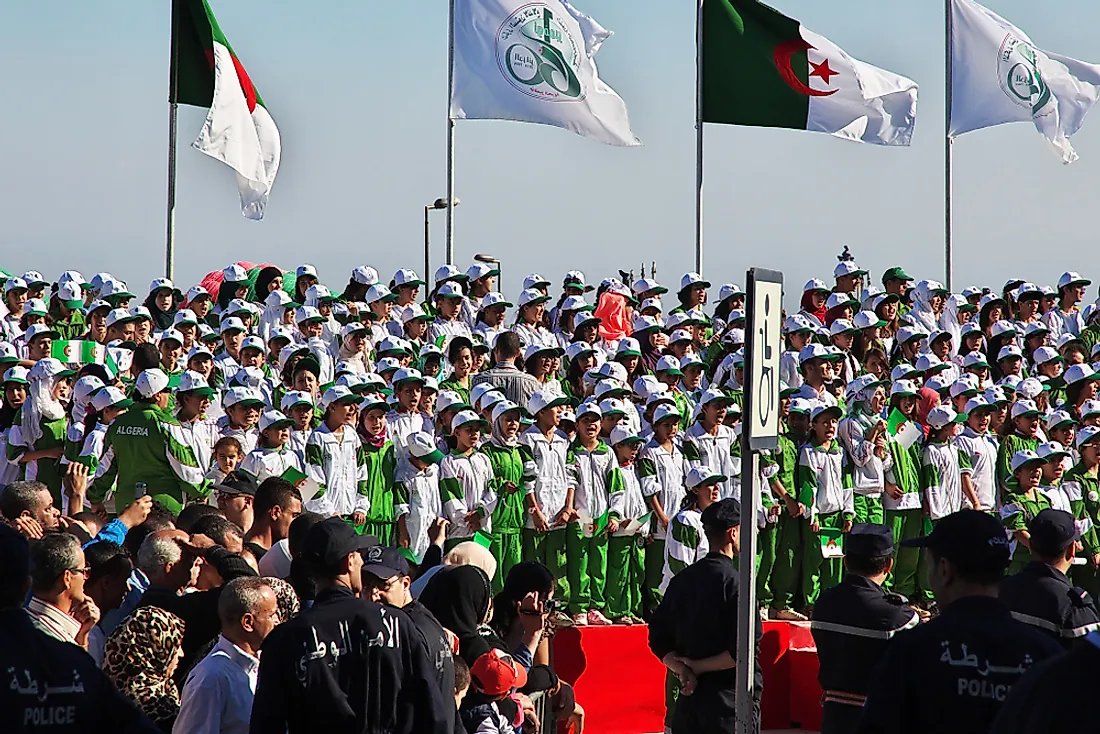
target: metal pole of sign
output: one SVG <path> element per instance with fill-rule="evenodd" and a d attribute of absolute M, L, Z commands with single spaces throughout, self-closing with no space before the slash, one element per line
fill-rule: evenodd
<path fill-rule="evenodd" d="M 780 328 L 782 316 L 782 272 L 753 268 L 747 272 L 747 325 L 745 350 L 746 362 L 741 446 L 742 450 L 739 588 L 737 631 L 738 646 L 736 672 L 736 714 L 738 734 L 754 734 L 754 682 L 756 632 L 760 623 L 756 597 L 756 551 L 758 543 L 757 519 L 760 513 L 759 451 L 775 449 L 778 445 L 779 425 L 779 364 L 782 347 Z"/>
<path fill-rule="evenodd" d="M 177 59 L 178 53 L 176 25 L 178 11 L 176 3 L 172 3 L 171 37 L 170 44 L 169 106 L 167 191 L 165 270 L 165 278 L 174 279 L 174 253 L 176 186 L 177 167 L 176 162 L 177 151 L 178 81 Z"/>

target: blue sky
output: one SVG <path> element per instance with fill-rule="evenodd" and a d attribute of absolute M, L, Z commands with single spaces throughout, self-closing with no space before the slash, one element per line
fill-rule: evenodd
<path fill-rule="evenodd" d="M 213 9 L 282 131 L 283 161 L 263 223 L 241 218 L 231 170 L 191 149 L 205 111 L 181 107 L 176 281 L 184 287 L 233 260 L 269 261 L 289 269 L 306 260 L 317 265 L 325 282 L 342 287 L 351 266 L 370 263 L 387 278 L 401 265 L 423 269 L 423 205 L 445 194 L 447 3 L 443 0 L 293 3 L 286 0 L 212 0 Z M 163 268 L 166 157 L 169 2 L 51 0 L 0 5 L 0 139 L 7 141 L 0 153 L 0 266 L 13 271 L 110 270 L 141 291 Z M 456 260 L 464 268 L 476 251 L 503 259 L 507 291 L 515 295 L 520 277 L 535 270 L 558 283 L 566 269 L 582 268 L 592 280 L 656 260 L 659 279 L 671 284 L 694 263 L 694 3 L 686 0 L 576 0 L 576 5 L 616 33 L 597 57 L 601 75 L 626 101 L 642 148 L 612 149 L 552 127 L 472 120 L 457 125 Z M 786 0 L 775 5 L 858 58 L 907 76 L 921 84 L 917 127 L 911 149 L 887 149 L 794 131 L 708 126 L 706 137 L 706 275 L 716 283 L 743 280 L 747 266 L 784 269 L 789 292 L 813 275 L 828 276 L 845 242 L 873 273 L 898 264 L 919 277 L 942 276 L 943 6 L 924 3 Z M 1093 192 L 1100 173 L 1100 120 L 1090 120 L 1073 142 L 1082 159 L 1067 168 L 1031 125 L 1017 124 L 968 134 L 955 143 L 956 285 L 999 284 L 1012 275 L 1051 284 L 1065 268 L 1100 276 L 1086 258 L 1095 235 Z M 990 0 L 991 7 L 1028 32 L 1041 48 L 1100 63 L 1100 5 L 1079 0 Z M 443 261 L 444 214 L 433 214 L 433 267 Z"/>

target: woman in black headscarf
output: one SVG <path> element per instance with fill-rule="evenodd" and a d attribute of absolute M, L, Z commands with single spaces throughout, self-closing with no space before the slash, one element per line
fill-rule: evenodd
<path fill-rule="evenodd" d="M 504 644 L 486 625 L 492 615 L 492 601 L 491 580 L 481 568 L 472 565 L 445 567 L 435 574 L 420 596 L 420 602 L 429 609 L 443 627 L 451 631 L 459 639 L 459 654 L 468 665 L 472 666 L 477 657 L 495 647 L 506 651 Z"/>

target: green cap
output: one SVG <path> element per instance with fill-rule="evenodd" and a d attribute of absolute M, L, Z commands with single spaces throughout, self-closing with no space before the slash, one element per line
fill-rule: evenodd
<path fill-rule="evenodd" d="M 915 280 L 905 272 L 903 268 L 899 267 L 892 267 L 885 271 L 882 277 L 883 286 L 887 281 L 894 280 L 899 280 L 909 282 Z"/>

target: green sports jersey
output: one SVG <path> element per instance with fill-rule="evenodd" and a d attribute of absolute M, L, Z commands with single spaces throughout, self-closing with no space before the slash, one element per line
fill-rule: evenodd
<path fill-rule="evenodd" d="M 524 501 L 526 495 L 533 487 L 537 472 L 533 457 L 528 447 L 520 445 L 510 447 L 488 442 L 482 448 L 482 452 L 489 458 L 493 471 L 493 477 L 490 481 L 490 489 L 497 495 L 498 500 L 491 519 L 491 526 L 494 533 L 508 532 L 517 533 L 523 529 L 526 520 Z M 504 492 L 503 487 L 509 481 L 517 487 L 516 491 L 509 493 Z"/>
<path fill-rule="evenodd" d="M 64 450 L 67 427 L 67 419 L 63 417 L 53 421 L 44 419 L 40 422 L 41 434 L 32 446 L 26 446 L 22 440 L 22 410 L 16 414 L 7 449 L 8 459 L 15 463 L 25 452 L 56 449 L 60 447 Z M 59 459 L 43 459 L 29 461 L 20 465 L 20 477 L 29 480 L 34 480 L 44 483 L 49 487 L 56 507 L 61 508 L 62 479 L 64 472 Z"/>
<path fill-rule="evenodd" d="M 204 499 L 210 494 L 210 487 L 178 421 L 172 414 L 149 403 L 138 402 L 114 421 L 108 429 L 95 479 L 87 491 L 88 499 L 94 503 L 101 503 L 112 486 L 116 486 L 116 506 L 123 509 L 134 501 L 136 483 L 144 483 L 150 496 L 178 515 L 187 499 Z"/>
<path fill-rule="evenodd" d="M 370 503 L 369 511 L 366 513 L 368 522 L 377 523 L 393 523 L 397 518 L 396 505 L 407 505 L 408 497 L 398 497 L 395 492 L 394 483 L 394 472 L 396 465 L 396 456 L 393 442 L 387 440 L 382 447 L 375 448 L 363 442 L 361 449 L 365 456 L 367 483 L 359 485 L 359 492 L 368 496 Z"/>
<path fill-rule="evenodd" d="M 445 380 L 439 383 L 439 391 L 449 390 L 456 392 L 462 399 L 465 404 L 470 404 L 470 392 L 471 388 L 467 386 L 463 386 L 458 380 L 452 377 Z"/>
<path fill-rule="evenodd" d="M 998 452 L 996 468 L 996 479 L 998 491 L 1003 503 L 1009 503 L 1007 495 L 1013 493 L 1018 489 L 1011 470 L 1011 462 L 1013 457 L 1018 451 L 1036 451 L 1040 441 L 1036 438 L 1027 438 L 1016 433 L 1012 433 L 1005 437 L 1001 444 Z"/>

